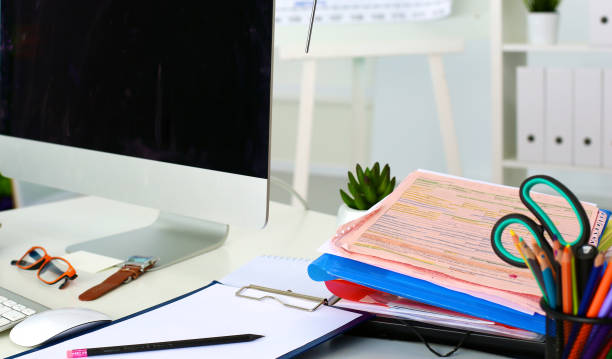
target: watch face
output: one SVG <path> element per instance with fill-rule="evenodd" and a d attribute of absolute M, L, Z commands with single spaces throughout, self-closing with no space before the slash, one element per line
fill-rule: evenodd
<path fill-rule="evenodd" d="M 153 260 L 155 258 L 151 256 L 131 256 L 126 262 L 125 264 L 140 265 L 147 264 Z"/>

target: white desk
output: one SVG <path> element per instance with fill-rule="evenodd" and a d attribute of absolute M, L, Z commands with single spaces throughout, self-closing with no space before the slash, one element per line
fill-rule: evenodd
<path fill-rule="evenodd" d="M 264 254 L 312 258 L 318 257 L 317 247 L 332 235 L 335 229 L 335 217 L 276 203 L 271 203 L 269 224 L 262 232 L 233 227 L 226 242 L 221 248 L 161 270 L 147 273 L 135 281 L 119 288 L 100 299 L 90 302 L 81 302 L 77 298 L 81 292 L 105 279 L 112 272 L 106 271 L 94 275 L 81 271 L 78 278 L 63 291 L 54 286 L 49 286 L 38 280 L 33 272 L 20 270 L 10 265 L 10 260 L 17 258 L 33 245 L 44 246 L 51 256 L 62 256 L 67 245 L 76 242 L 108 235 L 147 225 L 155 219 L 156 214 L 153 210 L 91 197 L 75 199 L 0 213 L 0 221 L 3 225 L 0 231 L 0 286 L 36 301 L 51 308 L 72 307 L 86 307 L 103 312 L 116 319 L 175 297 L 198 288 L 235 270 L 256 256 Z M 367 358 L 379 357 L 394 358 L 429 358 L 433 357 L 422 344 L 342 336 L 305 353 L 302 358 L 342 358 L 346 357 Z M 11 343 L 6 332 L 0 333 L 0 356 L 15 354 L 25 349 Z M 490 355 L 462 349 L 455 356 L 461 358 L 495 358 Z M 442 351 L 447 348 L 440 346 Z"/>

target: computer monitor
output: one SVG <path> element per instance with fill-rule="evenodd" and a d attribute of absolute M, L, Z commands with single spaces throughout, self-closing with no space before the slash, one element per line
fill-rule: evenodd
<path fill-rule="evenodd" d="M 267 221 L 269 190 L 269 154 L 274 2 L 269 0 L 231 1 L 187 1 L 153 0 L 109 1 L 1 0 L 0 92 L 0 172 L 14 178 L 80 193 L 93 195 L 159 209 L 160 215 L 157 221 L 146 228 L 109 237 L 91 240 L 69 247 L 67 251 L 85 250 L 123 259 L 133 255 L 160 256 L 160 267 L 220 246 L 227 235 L 227 224 L 262 228 Z"/>

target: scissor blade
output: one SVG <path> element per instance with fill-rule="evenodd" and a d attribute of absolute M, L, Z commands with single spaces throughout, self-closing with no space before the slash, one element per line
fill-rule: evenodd
<path fill-rule="evenodd" d="M 309 51 L 310 44 L 314 21 L 315 17 L 317 2 L 317 0 L 314 0 L 313 3 L 311 15 L 311 19 L 310 20 L 306 46 L 305 52 L 308 53 Z"/>

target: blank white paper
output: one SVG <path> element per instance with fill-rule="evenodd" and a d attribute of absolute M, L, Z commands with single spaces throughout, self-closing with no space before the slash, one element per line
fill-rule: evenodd
<path fill-rule="evenodd" d="M 66 358 L 66 351 L 75 349 L 134 344 L 244 334 L 257 334 L 266 336 L 251 342 L 126 354 L 106 355 L 105 359 L 125 358 L 130 359 L 159 359 L 173 357 L 184 359 L 209 358 L 272 358 L 281 356 L 317 339 L 359 318 L 360 314 L 325 306 L 313 312 L 307 312 L 286 307 L 274 301 L 257 301 L 235 296 L 236 288 L 217 284 L 180 300 L 121 322 L 27 355 L 21 358 Z"/>

